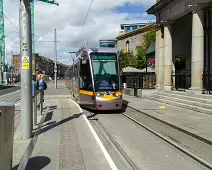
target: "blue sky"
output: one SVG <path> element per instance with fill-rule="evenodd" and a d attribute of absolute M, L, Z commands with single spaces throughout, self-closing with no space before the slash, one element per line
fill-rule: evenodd
<path fill-rule="evenodd" d="M 121 13 L 128 13 L 134 16 L 135 18 L 133 19 L 137 19 L 141 17 L 141 15 L 143 20 L 144 18 L 148 20 L 155 20 L 155 16 L 151 15 L 147 15 L 146 12 L 146 11 L 148 8 L 148 7 L 140 5 L 136 5 L 128 3 L 127 3 L 123 6 L 115 9 L 116 12 Z M 129 18 L 129 20 L 131 19 L 133 18 Z"/>

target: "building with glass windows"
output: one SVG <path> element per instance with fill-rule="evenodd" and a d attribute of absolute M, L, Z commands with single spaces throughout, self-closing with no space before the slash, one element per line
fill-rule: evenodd
<path fill-rule="evenodd" d="M 117 43 L 116 40 L 100 40 L 99 43 L 100 47 L 103 48 L 116 48 Z"/>
<path fill-rule="evenodd" d="M 121 29 L 121 33 L 126 33 L 136 30 L 140 28 L 142 28 L 149 24 L 150 23 L 135 23 L 133 24 L 122 24 L 120 25 Z"/>

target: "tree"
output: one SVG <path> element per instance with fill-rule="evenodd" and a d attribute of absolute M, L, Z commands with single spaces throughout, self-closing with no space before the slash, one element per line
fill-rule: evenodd
<path fill-rule="evenodd" d="M 154 40 L 155 40 L 156 36 L 156 32 L 154 26 L 155 23 L 151 23 L 151 27 L 149 31 L 145 34 L 144 35 L 144 48 L 147 50 Z"/>
<path fill-rule="evenodd" d="M 155 23 L 151 23 L 150 26 L 150 30 L 146 33 L 144 35 L 144 42 L 142 46 L 137 46 L 136 48 L 136 52 L 135 56 L 132 52 L 125 53 L 127 52 L 122 51 L 121 50 L 119 54 L 122 59 L 121 63 L 121 67 L 122 69 L 128 66 L 140 69 L 142 69 L 146 67 L 146 58 L 145 54 L 147 50 L 155 39 L 156 35 L 156 32 L 154 26 Z"/>
<path fill-rule="evenodd" d="M 146 67 L 146 58 L 145 54 L 147 50 L 153 42 L 154 41 L 155 41 L 156 36 L 156 32 L 154 27 L 154 23 L 151 23 L 151 27 L 149 31 L 148 32 L 144 34 L 144 42 L 143 46 L 138 46 L 136 47 L 137 55 L 138 62 L 136 63 L 138 64 L 137 67 L 138 69 L 142 69 Z"/>
<path fill-rule="evenodd" d="M 122 69 L 129 66 L 132 67 L 136 68 L 137 66 L 137 57 L 135 55 L 134 56 L 132 52 L 129 52 L 127 53 L 123 51 L 120 51 L 119 55 L 121 58 L 121 69 Z"/>
<path fill-rule="evenodd" d="M 136 68 L 141 69 L 145 68 L 146 64 L 145 51 L 146 51 L 144 47 L 142 46 L 138 46 L 136 47 L 137 57 L 137 64 Z"/>

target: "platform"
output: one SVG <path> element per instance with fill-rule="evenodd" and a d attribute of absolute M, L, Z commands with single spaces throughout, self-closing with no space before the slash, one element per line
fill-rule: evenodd
<path fill-rule="evenodd" d="M 64 84 L 59 84 L 57 90 L 53 90 L 55 89 L 49 85 L 47 92 L 46 91 L 44 106 L 45 107 L 44 114 L 40 120 L 40 122 L 37 127 L 34 127 L 34 135 L 32 139 L 28 140 L 22 140 L 17 135 L 14 143 L 13 170 L 19 169 L 34 170 L 42 169 L 49 170 L 69 170 L 76 169 L 81 170 L 85 169 L 96 170 L 106 170 L 111 169 L 109 164 L 106 158 L 94 136 L 88 124 L 87 118 L 81 112 L 80 108 L 70 99 L 69 91 Z"/>

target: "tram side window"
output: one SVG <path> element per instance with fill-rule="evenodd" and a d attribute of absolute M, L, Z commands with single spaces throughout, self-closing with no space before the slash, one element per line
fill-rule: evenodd
<path fill-rule="evenodd" d="M 88 60 L 83 60 L 82 62 L 81 60 L 81 65 L 80 80 L 80 89 L 88 91 L 93 91 L 92 83 L 91 72 L 89 62 Z"/>

